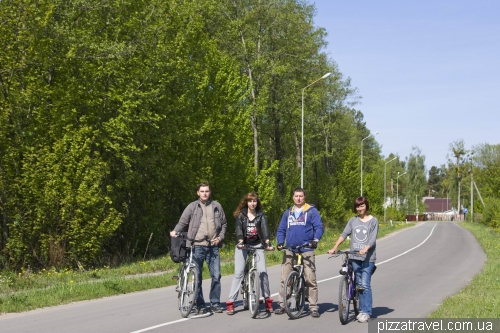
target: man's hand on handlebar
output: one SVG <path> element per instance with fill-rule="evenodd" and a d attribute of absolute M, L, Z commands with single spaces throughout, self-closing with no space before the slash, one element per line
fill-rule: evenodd
<path fill-rule="evenodd" d="M 171 231 L 170 234 L 170 236 L 174 238 L 178 237 L 180 234 L 174 230 L 175 231 Z"/>

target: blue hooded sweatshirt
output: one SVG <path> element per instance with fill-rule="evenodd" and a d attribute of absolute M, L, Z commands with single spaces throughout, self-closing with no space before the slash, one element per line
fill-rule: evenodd
<path fill-rule="evenodd" d="M 324 230 L 319 212 L 314 206 L 308 204 L 304 204 L 302 211 L 296 219 L 294 213 L 295 205 L 285 211 L 280 222 L 277 232 L 277 240 L 278 244 L 284 244 L 287 246 L 299 246 L 306 243 L 310 243 L 315 239 L 320 240 L 323 234 Z M 312 251 L 315 249 L 309 248 L 302 248 L 303 252 Z M 297 250 L 292 250 L 292 252 L 297 252 Z"/>

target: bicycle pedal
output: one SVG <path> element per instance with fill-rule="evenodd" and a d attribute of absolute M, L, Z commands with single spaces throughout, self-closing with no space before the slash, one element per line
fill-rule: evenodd
<path fill-rule="evenodd" d="M 177 276 L 172 276 L 172 279 L 177 281 L 178 279 L 179 281 L 179 277 Z"/>

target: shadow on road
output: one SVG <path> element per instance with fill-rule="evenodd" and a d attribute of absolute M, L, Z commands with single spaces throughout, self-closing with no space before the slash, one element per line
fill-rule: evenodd
<path fill-rule="evenodd" d="M 394 311 L 395 310 L 387 307 L 374 307 L 372 310 L 372 318 L 376 318 L 376 317 L 388 314 Z"/>

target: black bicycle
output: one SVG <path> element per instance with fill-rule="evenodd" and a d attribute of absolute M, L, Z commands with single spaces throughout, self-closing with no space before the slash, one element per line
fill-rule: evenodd
<path fill-rule="evenodd" d="M 356 286 L 356 278 L 349 255 L 358 255 L 360 251 L 337 251 L 334 255 L 328 258 L 336 257 L 342 255 L 343 259 L 342 267 L 339 272 L 342 276 L 339 283 L 339 297 L 338 301 L 339 307 L 339 315 L 340 321 L 344 326 L 349 321 L 350 305 L 352 304 L 355 317 L 359 314 L 358 306 L 359 302 L 358 293 Z"/>
<path fill-rule="evenodd" d="M 176 233 L 177 237 L 182 237 L 191 242 L 191 246 L 183 246 L 186 250 L 186 255 L 184 260 L 180 265 L 178 275 L 171 277 L 177 281 L 176 291 L 178 292 L 178 307 L 182 317 L 186 318 L 190 314 L 192 309 L 196 302 L 196 298 L 198 286 L 198 269 L 193 261 L 193 253 L 194 243 L 199 242 L 206 241 L 207 238 L 198 240 L 192 239 L 186 235 L 181 233 Z"/>
<path fill-rule="evenodd" d="M 283 247 L 284 250 L 288 249 L 292 250 L 294 249 L 298 250 L 296 264 L 293 265 L 293 270 L 288 275 L 285 281 L 283 293 L 284 307 L 287 314 L 291 319 L 297 319 L 302 313 L 305 306 L 305 288 L 304 269 L 302 251 L 303 248 L 310 248 L 311 244 L 307 243 L 299 246 L 295 246 Z"/>

